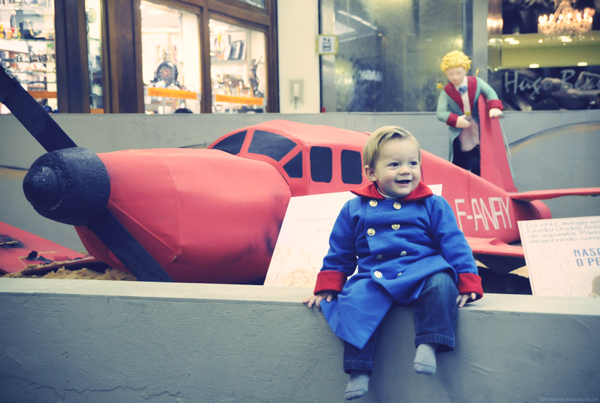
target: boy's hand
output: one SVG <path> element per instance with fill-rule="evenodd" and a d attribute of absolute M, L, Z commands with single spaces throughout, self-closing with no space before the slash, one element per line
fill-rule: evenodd
<path fill-rule="evenodd" d="M 503 118 L 504 116 L 503 112 L 498 108 L 491 108 L 489 111 L 489 117 L 492 118 Z"/>
<path fill-rule="evenodd" d="M 465 304 L 469 298 L 473 300 L 477 299 L 476 298 L 476 294 L 474 293 L 469 294 L 462 294 L 458 296 L 456 301 L 459 308 L 462 308 Z"/>
<path fill-rule="evenodd" d="M 465 115 L 461 115 L 463 116 L 459 116 L 456 123 L 456 127 L 462 129 L 467 128 L 471 126 L 471 124 L 468 120 Z"/>
<path fill-rule="evenodd" d="M 320 310 L 320 304 L 323 300 L 327 300 L 327 302 L 331 302 L 337 295 L 337 293 L 333 292 L 322 292 L 317 294 L 303 300 L 303 303 L 306 304 L 309 309 L 314 305 Z"/>

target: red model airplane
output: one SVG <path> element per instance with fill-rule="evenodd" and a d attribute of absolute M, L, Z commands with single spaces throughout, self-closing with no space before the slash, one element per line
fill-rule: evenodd
<path fill-rule="evenodd" d="M 24 180 L 24 192 L 38 213 L 54 220 L 74 225 L 88 252 L 111 267 L 131 271 L 139 280 L 220 283 L 261 283 L 266 274 L 290 197 L 345 191 L 365 185 L 368 181 L 362 174 L 361 152 L 369 133 L 276 120 L 237 130 L 222 137 L 205 150 L 184 149 L 129 150 L 98 154 L 76 146 L 72 141 L 23 89 L 0 68 L 0 99 L 49 153 L 39 158 L 32 166 Z M 423 180 L 429 185 L 442 184 L 442 194 L 454 209 L 459 224 L 467 237 L 476 257 L 487 264 L 500 263 L 508 272 L 523 262 L 523 249 L 508 244 L 519 240 L 517 221 L 550 217 L 550 211 L 539 199 L 568 195 L 600 194 L 600 188 L 579 189 L 517 193 L 513 183 L 498 122 L 488 118 L 481 121 L 481 178 L 425 151 L 422 155 Z M 518 264 L 509 264 L 515 258 Z"/>

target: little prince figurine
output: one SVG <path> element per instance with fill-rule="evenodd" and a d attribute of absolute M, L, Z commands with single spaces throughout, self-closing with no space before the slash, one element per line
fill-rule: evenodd
<path fill-rule="evenodd" d="M 449 160 L 455 164 L 480 176 L 479 127 L 479 120 L 477 104 L 479 96 L 483 94 L 488 101 L 489 117 L 494 118 L 502 117 L 503 105 L 494 89 L 483 80 L 473 76 L 467 76 L 467 72 L 471 66 L 471 61 L 462 51 L 452 51 L 444 56 L 441 65 L 441 69 L 445 74 L 449 81 L 442 91 L 439 96 L 436 116 L 441 121 L 445 122 L 449 127 L 450 136 L 449 153 Z"/>

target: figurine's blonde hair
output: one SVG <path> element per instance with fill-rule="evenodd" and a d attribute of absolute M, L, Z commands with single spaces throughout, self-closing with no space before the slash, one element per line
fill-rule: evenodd
<path fill-rule="evenodd" d="M 443 59 L 441 65 L 441 70 L 445 73 L 448 69 L 456 67 L 463 67 L 467 72 L 471 66 L 471 61 L 467 55 L 460 51 L 455 50 L 446 54 Z"/>
<path fill-rule="evenodd" d="M 374 169 L 382 147 L 390 140 L 394 138 L 407 138 L 412 140 L 417 144 L 419 162 L 421 162 L 421 150 L 420 145 L 414 135 L 404 129 L 397 126 L 385 126 L 374 131 L 368 139 L 363 150 L 363 166 Z"/>

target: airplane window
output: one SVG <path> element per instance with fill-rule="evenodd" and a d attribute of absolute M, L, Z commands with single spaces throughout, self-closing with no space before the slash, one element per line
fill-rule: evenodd
<path fill-rule="evenodd" d="M 311 174 L 312 180 L 316 182 L 331 182 L 332 176 L 332 152 L 331 148 L 325 147 L 315 147 L 317 146 L 311 148 L 310 152 Z"/>
<path fill-rule="evenodd" d="M 289 139 L 278 134 L 266 131 L 256 130 L 254 133 L 251 143 L 248 150 L 249 153 L 260 154 L 265 155 L 277 161 L 279 161 L 293 149 L 296 145 L 296 143 Z"/>
<path fill-rule="evenodd" d="M 342 150 L 341 156 L 342 174 L 342 182 L 349 184 L 358 184 L 362 183 L 362 163 L 361 156 L 360 152 L 348 150 Z"/>
<path fill-rule="evenodd" d="M 292 178 L 302 178 L 302 163 L 303 161 L 302 152 L 299 152 L 296 156 L 292 158 L 289 162 L 284 165 L 284 169 L 288 175 Z"/>
<path fill-rule="evenodd" d="M 213 148 L 227 152 L 234 155 L 238 154 L 241 150 L 247 131 L 243 131 L 239 132 L 228 137 L 217 143 Z"/>

